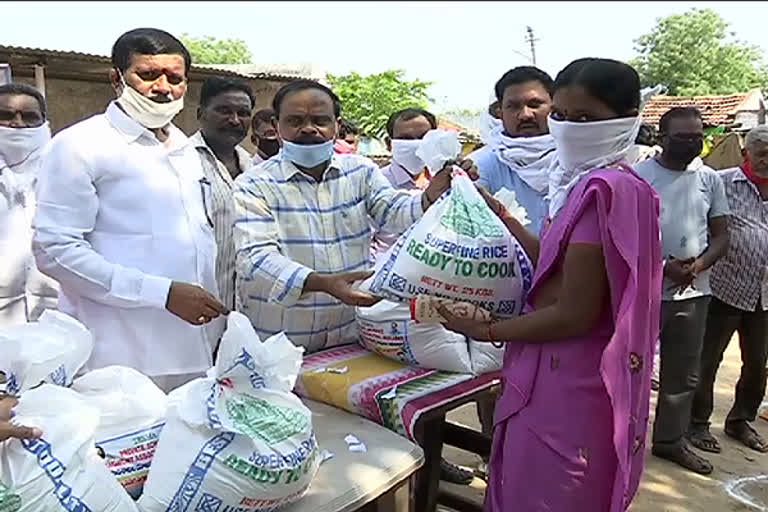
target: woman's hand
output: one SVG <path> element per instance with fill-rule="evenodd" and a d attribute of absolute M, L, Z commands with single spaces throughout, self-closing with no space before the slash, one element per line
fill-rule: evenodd
<path fill-rule="evenodd" d="M 488 206 L 502 221 L 506 221 L 510 219 L 514 219 L 504 204 L 490 194 L 488 190 L 481 186 L 476 186 L 476 187 Z"/>
<path fill-rule="evenodd" d="M 443 325 L 448 330 L 461 334 L 478 341 L 490 341 L 489 336 L 489 329 L 491 322 L 463 318 L 459 318 L 452 314 L 443 304 L 437 305 L 437 310 L 446 321 Z"/>

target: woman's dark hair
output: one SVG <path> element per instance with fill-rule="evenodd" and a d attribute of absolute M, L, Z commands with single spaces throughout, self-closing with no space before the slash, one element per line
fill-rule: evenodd
<path fill-rule="evenodd" d="M 24 95 L 32 97 L 36 99 L 38 103 L 44 119 L 47 119 L 46 102 L 41 92 L 33 86 L 24 83 L 16 82 L 11 83 L 0 86 L 0 95 L 13 95 L 15 96 Z"/>
<path fill-rule="evenodd" d="M 111 58 L 113 67 L 124 73 L 130 65 L 131 54 L 146 55 L 170 54 L 183 56 L 185 63 L 185 75 L 188 75 L 191 67 L 191 56 L 189 52 L 181 41 L 169 33 L 159 29 L 149 28 L 139 28 L 127 32 L 120 36 L 113 45 Z"/>
<path fill-rule="evenodd" d="M 237 91 L 245 93 L 249 97 L 252 107 L 255 101 L 253 91 L 250 85 L 244 81 L 239 79 L 224 77 L 214 76 L 206 78 L 202 85 L 199 103 L 201 107 L 206 107 L 214 97 L 226 92 Z"/>
<path fill-rule="evenodd" d="M 572 62 L 557 74 L 554 85 L 554 94 L 560 89 L 568 86 L 577 85 L 583 87 L 589 94 L 603 103 L 610 108 L 620 116 L 627 115 L 632 111 L 639 108 L 640 102 L 640 79 L 635 69 L 626 64 L 612 59 L 594 58 L 582 58 Z"/>
<path fill-rule="evenodd" d="M 334 114 L 337 119 L 341 116 L 341 103 L 339 97 L 329 88 L 316 81 L 305 79 L 301 79 L 290 82 L 284 85 L 278 90 L 273 99 L 272 106 L 277 118 L 279 118 L 281 105 L 284 99 L 288 94 L 304 90 L 315 89 L 325 93 L 329 96 L 333 104 Z"/>

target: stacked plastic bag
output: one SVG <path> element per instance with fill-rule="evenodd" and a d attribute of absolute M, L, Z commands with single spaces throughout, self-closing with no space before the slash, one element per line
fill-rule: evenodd
<path fill-rule="evenodd" d="M 44 435 L 37 439 L 24 440 L 10 439 L 0 444 L 0 489 L 17 512 L 77 511 L 137 512 L 136 505 L 105 466 L 104 461 L 98 454 L 94 442 L 100 419 L 100 411 L 89 403 L 83 395 L 65 387 L 89 357 L 93 344 L 92 336 L 83 325 L 70 317 L 54 311 L 45 311 L 38 322 L 14 326 L 0 331 L 0 369 L 7 377 L 6 392 L 20 397 L 13 420 L 17 424 L 39 427 Z"/>
<path fill-rule="evenodd" d="M 73 382 L 72 389 L 78 392 L 100 412 L 100 422 L 95 434 L 95 443 L 98 453 L 105 459 L 106 465 L 134 500 L 140 497 L 154 456 L 156 444 L 165 422 L 167 396 L 149 378 L 132 368 L 112 366 L 89 372 Z"/>
<path fill-rule="evenodd" d="M 271 510 L 296 501 L 305 494 L 318 469 L 320 460 L 310 412 L 292 392 L 302 361 L 303 349 L 296 347 L 282 334 L 260 341 L 247 318 L 234 312 L 229 315 L 227 329 L 221 342 L 215 367 L 203 378 L 191 382 L 170 393 L 166 424 L 160 436 L 153 464 L 138 505 L 144 512 L 215 510 Z"/>

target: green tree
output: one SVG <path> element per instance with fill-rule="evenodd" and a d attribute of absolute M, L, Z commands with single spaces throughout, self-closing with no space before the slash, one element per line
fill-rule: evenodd
<path fill-rule="evenodd" d="M 252 55 L 248 47 L 244 41 L 240 39 L 218 39 L 211 36 L 193 37 L 185 33 L 180 38 L 191 54 L 193 63 L 196 64 L 243 64 L 250 63 L 252 59 Z"/>
<path fill-rule="evenodd" d="M 426 108 L 430 100 L 427 92 L 432 83 L 419 80 L 409 81 L 405 79 L 403 70 L 389 70 L 380 73 L 363 76 L 355 72 L 345 75 L 337 75 L 327 74 L 327 81 L 342 101 L 342 115 L 356 123 L 364 134 L 380 138 L 386 134 L 386 122 L 391 113 L 406 107 L 417 107 Z"/>
<path fill-rule="evenodd" d="M 765 89 L 768 84 L 768 73 L 762 59 L 762 52 L 759 47 L 736 40 L 733 33 L 728 31 L 729 24 L 711 9 L 694 9 L 688 12 L 657 19 L 657 24 L 651 31 L 635 40 L 635 49 L 639 55 L 630 62 L 638 70 L 644 87 L 661 83 L 669 87 L 669 94 L 685 96 L 692 95 L 723 94 L 742 92 L 757 87 Z"/>

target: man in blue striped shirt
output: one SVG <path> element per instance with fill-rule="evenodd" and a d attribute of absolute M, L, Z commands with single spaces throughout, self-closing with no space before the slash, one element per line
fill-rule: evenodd
<path fill-rule="evenodd" d="M 238 177 L 235 198 L 237 217 L 234 227 L 240 310 L 249 317 L 259 335 L 265 337 L 284 331 L 293 342 L 306 348 L 309 353 L 331 346 L 357 341 L 354 306 L 373 306 L 379 299 L 356 289 L 355 283 L 369 277 L 369 249 L 372 236 L 369 221 L 391 233 L 401 233 L 421 217 L 423 213 L 450 185 L 450 172 L 442 171 L 436 175 L 424 193 L 415 196 L 394 190 L 373 161 L 355 154 L 334 154 L 333 147 L 341 112 L 340 100 L 330 89 L 314 81 L 300 80 L 285 85 L 277 93 L 273 101 L 279 135 L 283 143 L 281 153 Z M 470 161 L 461 164 L 472 175 L 477 174 Z"/>

